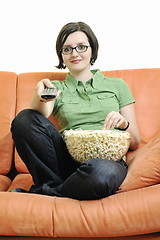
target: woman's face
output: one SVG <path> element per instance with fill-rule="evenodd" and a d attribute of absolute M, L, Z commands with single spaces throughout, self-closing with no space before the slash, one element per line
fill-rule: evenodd
<path fill-rule="evenodd" d="M 75 48 L 73 47 L 79 46 L 79 48 L 83 48 L 83 46 L 89 46 L 85 52 L 82 52 L 80 53 L 75 50 L 77 49 L 73 49 L 72 53 L 66 55 L 62 53 L 63 62 L 69 70 L 71 72 L 69 73 L 80 72 L 90 69 L 90 61 L 92 53 L 92 50 L 89 43 L 87 36 L 82 32 L 80 30 L 69 35 L 64 43 L 63 48 L 65 48 L 67 50 L 68 47 Z"/>

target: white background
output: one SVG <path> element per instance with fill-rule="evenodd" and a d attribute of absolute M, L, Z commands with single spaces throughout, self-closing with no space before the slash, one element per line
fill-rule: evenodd
<path fill-rule="evenodd" d="M 54 66 L 58 64 L 58 61 L 55 50 L 55 44 L 57 36 L 62 26 L 67 23 L 73 21 L 83 21 L 90 25 L 92 29 L 95 33 L 99 41 L 100 47 L 98 60 L 92 68 L 99 68 L 103 70 L 128 69 L 141 68 L 160 68 L 160 0 L 82 0 L 0 0 L 0 71 L 12 71 L 17 73 L 26 72 L 47 71 L 45 72 L 59 71 Z"/>

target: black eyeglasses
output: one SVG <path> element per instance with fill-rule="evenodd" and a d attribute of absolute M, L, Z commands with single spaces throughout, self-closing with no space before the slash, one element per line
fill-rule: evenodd
<path fill-rule="evenodd" d="M 75 47 L 65 47 L 61 49 L 62 54 L 67 55 L 71 54 L 73 52 L 74 48 L 78 53 L 82 53 L 87 51 L 88 47 L 91 47 L 89 46 L 83 45 L 79 45 Z"/>

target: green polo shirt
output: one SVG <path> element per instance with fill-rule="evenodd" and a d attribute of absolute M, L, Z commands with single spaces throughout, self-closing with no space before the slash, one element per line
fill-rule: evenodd
<path fill-rule="evenodd" d="M 103 129 L 104 121 L 108 113 L 115 111 L 119 112 L 121 108 L 128 104 L 135 102 L 135 101 L 125 81 L 119 78 L 105 77 L 100 70 L 92 70 L 93 77 L 84 84 L 80 81 L 78 81 L 74 78 L 68 73 L 64 81 L 51 81 L 56 86 L 62 91 L 59 97 L 55 101 L 54 109 L 52 114 L 57 118 L 62 133 L 64 130 L 73 129 L 94 130 Z"/>

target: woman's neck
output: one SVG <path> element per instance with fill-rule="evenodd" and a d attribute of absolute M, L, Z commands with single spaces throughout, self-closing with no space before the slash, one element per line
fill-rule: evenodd
<path fill-rule="evenodd" d="M 85 84 L 87 81 L 93 77 L 93 75 L 90 69 L 86 71 L 85 71 L 78 72 L 80 71 L 75 72 L 77 71 L 73 72 L 74 71 L 70 72 L 70 75 L 79 81 L 81 81 Z"/>

